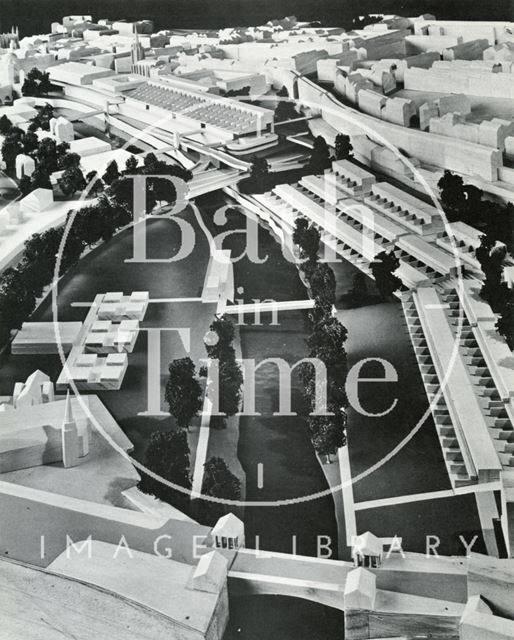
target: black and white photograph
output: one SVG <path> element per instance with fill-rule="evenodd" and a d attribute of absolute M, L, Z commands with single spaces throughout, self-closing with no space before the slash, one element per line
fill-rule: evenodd
<path fill-rule="evenodd" d="M 0 0 L 0 640 L 514 640 L 514 0 Z"/>

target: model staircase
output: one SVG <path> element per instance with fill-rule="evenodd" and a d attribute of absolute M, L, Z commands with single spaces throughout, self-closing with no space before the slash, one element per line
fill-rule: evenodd
<path fill-rule="evenodd" d="M 469 323 L 461 307 L 457 291 L 451 290 L 440 294 L 442 301 L 448 305 L 447 311 L 450 323 L 457 337 L 460 324 L 459 350 L 466 365 L 477 396 L 486 420 L 487 426 L 500 460 L 504 467 L 514 467 L 514 430 L 509 409 L 501 399 L 475 337 L 473 329 Z"/>
<path fill-rule="evenodd" d="M 470 477 L 466 469 L 459 443 L 444 397 L 441 392 L 439 380 L 423 330 L 413 297 L 412 291 L 402 294 L 402 305 L 409 333 L 431 410 L 446 466 L 451 484 L 455 488 L 476 483 L 476 478 Z"/>

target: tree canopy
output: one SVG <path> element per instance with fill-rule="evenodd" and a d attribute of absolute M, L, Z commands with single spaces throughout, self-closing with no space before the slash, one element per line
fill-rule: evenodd
<path fill-rule="evenodd" d="M 330 156 L 330 151 L 325 139 L 321 136 L 317 136 L 314 140 L 314 144 L 307 166 L 308 173 L 315 174 L 319 174 L 324 173 L 325 170 L 330 168 L 332 160 Z"/>
<path fill-rule="evenodd" d="M 202 404 L 202 388 L 196 376 L 195 366 L 193 362 L 189 357 L 180 359 L 176 359 L 171 362 L 169 366 L 169 376 L 165 390 L 165 398 L 169 406 L 170 413 L 175 419 L 179 427 L 184 428 L 188 428 L 193 417 L 197 415 L 201 408 Z"/>
<path fill-rule="evenodd" d="M 21 90 L 24 97 L 25 96 L 39 97 L 46 94 L 52 90 L 52 85 L 49 78 L 49 73 L 40 70 L 35 67 L 30 70 L 26 76 Z"/>
<path fill-rule="evenodd" d="M 348 159 L 352 156 L 353 148 L 351 143 L 350 136 L 341 133 L 337 133 L 335 140 L 335 160 L 343 160 Z"/>
<path fill-rule="evenodd" d="M 238 478 L 232 473 L 223 459 L 219 457 L 212 457 L 204 464 L 204 477 L 202 487 L 202 494 L 213 497 L 231 500 L 240 500 L 241 496 L 241 484 Z M 203 500 L 201 509 L 202 517 L 202 521 L 211 526 L 215 524 L 220 517 L 233 510 L 232 506 L 222 503 L 207 501 Z"/>
<path fill-rule="evenodd" d="M 393 273 L 400 267 L 400 260 L 395 256 L 394 251 L 388 251 L 379 252 L 371 263 L 370 267 L 377 287 L 381 295 L 385 299 L 390 298 L 394 292 L 400 289 L 402 285 L 402 280 Z"/>
<path fill-rule="evenodd" d="M 151 435 L 144 458 L 144 465 L 153 473 L 166 480 L 187 490 L 191 489 L 190 464 L 190 450 L 185 429 L 175 431 L 155 431 Z M 187 510 L 190 500 L 190 495 L 168 486 L 159 480 L 154 478 L 142 471 L 138 487 L 143 493 L 150 494 L 163 501 L 183 511 Z"/>

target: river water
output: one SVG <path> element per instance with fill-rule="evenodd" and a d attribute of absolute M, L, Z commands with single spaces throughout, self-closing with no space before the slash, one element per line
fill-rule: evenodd
<path fill-rule="evenodd" d="M 278 410 L 278 374 L 269 365 L 257 373 L 256 407 L 264 415 L 241 419 L 239 456 L 247 476 L 247 499 L 271 502 L 280 499 L 293 499 L 326 490 L 326 483 L 310 443 L 305 421 L 298 417 L 272 417 L 272 412 Z M 209 253 L 206 239 L 189 211 L 184 214 L 194 227 L 196 238 L 194 250 L 187 258 L 173 264 L 149 263 L 143 265 L 125 262 L 132 254 L 131 230 L 123 232 L 85 257 L 59 284 L 58 307 L 60 320 L 82 320 L 88 310 L 71 303 L 92 301 L 98 292 L 143 290 L 150 292 L 150 298 L 173 298 L 197 296 L 201 291 Z M 232 599 L 231 622 L 226 638 L 304 640 L 318 637 L 330 640 L 342 637 L 343 615 L 339 611 L 292 598 L 257 597 Z M 297 553 L 316 556 L 318 536 L 323 536 L 322 542 L 337 549 L 333 500 L 329 497 L 278 507 L 247 508 L 245 516 L 247 546 L 254 546 L 258 535 L 261 548 L 291 553 L 295 535 Z M 146 409 L 147 389 L 146 335 L 142 331 L 121 390 L 98 394 L 135 446 L 134 457 L 142 459 L 149 435 L 154 430 L 172 428 L 171 419 L 137 416 Z M 271 256 L 265 265 L 255 265 L 246 259 L 237 265 L 235 271 L 236 286 L 244 286 L 244 298 L 287 300 L 306 297 L 294 266 L 285 261 L 278 246 L 267 233 L 261 232 L 262 246 Z M 280 326 L 241 326 L 241 338 L 244 356 L 253 358 L 280 357 L 292 363 L 305 355 L 305 333 L 303 312 L 280 314 Z M 144 323 L 148 327 L 191 327 L 193 335 L 205 331 L 213 316 L 214 306 L 183 304 L 150 304 Z M 10 394 L 15 381 L 22 380 L 36 368 L 41 368 L 55 380 L 61 368 L 58 356 L 11 356 L 1 367 L 0 394 Z M 154 220 L 147 228 L 148 258 L 166 258 L 178 249 L 178 227 L 165 220 Z M 186 355 L 177 336 L 171 333 L 163 339 L 161 353 L 161 382 L 165 385 L 167 364 L 171 359 Z M 48 298 L 37 311 L 33 319 L 52 320 L 51 302 Z M 292 391 L 292 410 L 298 409 L 301 399 L 298 380 L 294 379 Z M 203 343 L 192 341 L 192 356 L 195 361 L 205 356 Z M 211 200 L 204 199 L 201 212 L 208 221 L 212 214 Z M 236 252 L 241 249 L 244 239 L 240 236 L 227 242 Z M 256 476 L 258 463 L 263 463 L 263 487 L 259 490 Z M 241 225 L 245 218 L 239 217 L 235 225 Z M 323 635 L 313 635 L 315 628 Z"/>

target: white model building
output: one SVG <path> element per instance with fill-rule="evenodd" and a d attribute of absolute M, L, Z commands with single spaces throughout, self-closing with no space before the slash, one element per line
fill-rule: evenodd
<path fill-rule="evenodd" d="M 16 176 L 19 180 L 25 176 L 30 177 L 33 173 L 35 169 L 35 162 L 33 158 L 25 154 L 19 154 L 16 158 L 16 164 L 15 162 L 16 170 Z"/>
<path fill-rule="evenodd" d="M 81 458 L 85 458 L 89 452 L 90 427 L 87 419 L 77 423 L 73 416 L 71 401 L 69 395 L 63 400 L 44 402 L 36 411 L 33 404 L 21 404 L 19 395 L 14 409 L 4 413 L 0 430 L 0 474 L 23 469 L 62 462 L 65 468 L 77 466 Z M 35 372 L 34 380 L 39 380 L 41 372 Z"/>
<path fill-rule="evenodd" d="M 74 133 L 73 124 L 67 119 L 60 115 L 59 117 L 51 119 L 49 124 L 50 126 L 50 133 L 54 135 L 56 140 L 59 142 L 69 142 L 73 141 L 74 137 Z"/>
<path fill-rule="evenodd" d="M 50 380 L 49 376 L 45 374 L 40 370 L 36 370 L 28 377 L 25 383 L 16 382 L 13 393 L 13 406 L 16 408 L 39 405 L 54 400 L 54 389 L 53 384 Z"/>
<path fill-rule="evenodd" d="M 41 212 L 50 206 L 54 202 L 52 189 L 37 188 L 26 196 L 20 201 L 20 212 L 29 214 Z"/>

